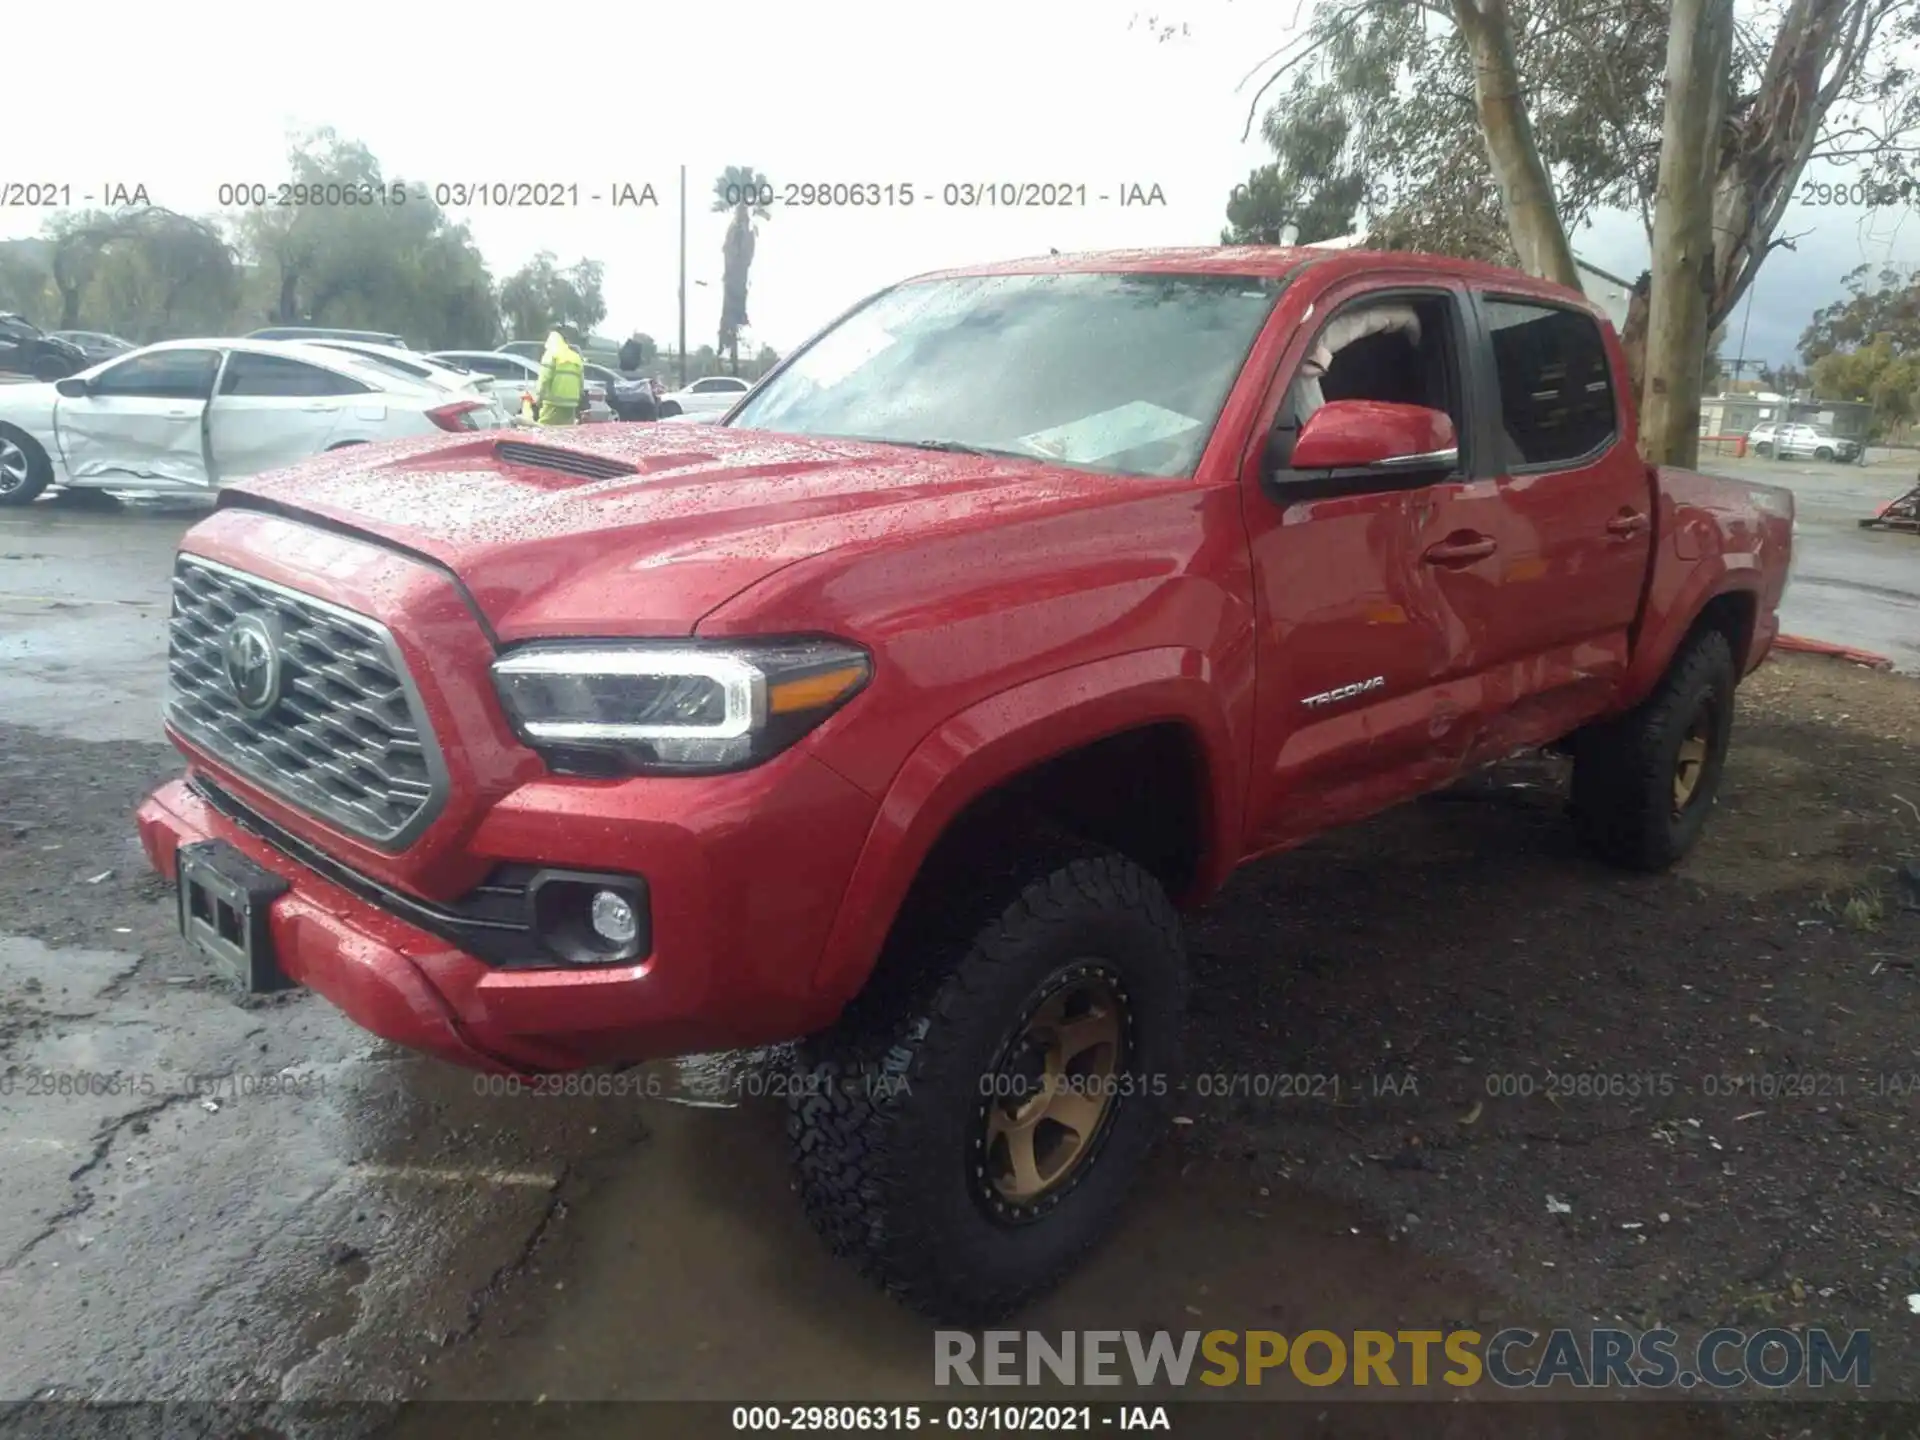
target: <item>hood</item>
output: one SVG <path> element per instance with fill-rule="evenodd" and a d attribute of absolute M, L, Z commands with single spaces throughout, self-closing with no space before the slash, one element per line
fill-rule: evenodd
<path fill-rule="evenodd" d="M 252 505 L 316 517 L 429 557 L 458 574 L 502 641 L 565 635 L 683 635 L 715 608 L 789 564 L 849 546 L 867 547 L 1049 512 L 1115 502 L 1169 482 L 1076 471 L 1038 461 L 966 456 L 862 442 L 805 438 L 709 426 L 621 425 L 572 430 L 561 441 L 540 432 L 437 437 L 346 449 L 233 487 L 222 494 L 221 505 Z"/>

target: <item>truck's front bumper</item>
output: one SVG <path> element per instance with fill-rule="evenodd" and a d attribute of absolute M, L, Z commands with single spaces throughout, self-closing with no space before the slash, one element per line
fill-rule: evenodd
<path fill-rule="evenodd" d="M 224 841 L 289 885 L 266 909 L 274 963 L 286 979 L 322 994 L 362 1027 L 387 1039 L 473 1069 L 529 1074 L 763 1044 L 801 1036 L 832 1022 L 840 1001 L 813 991 L 814 970 L 846 876 L 872 817 L 872 802 L 823 766 L 805 760 L 790 769 L 761 836 L 738 824 L 738 814 L 694 808 L 682 819 L 630 815 L 629 832 L 651 837 L 637 858 L 654 896 L 651 952 L 629 965 L 506 967 L 479 958 L 377 901 L 363 884 L 348 889 L 221 810 L 184 778 L 150 794 L 136 814 L 142 844 L 155 869 L 177 883 L 179 847 L 207 840 Z M 608 832 L 587 813 L 518 827 L 530 860 L 579 868 L 583 856 L 606 851 Z"/>

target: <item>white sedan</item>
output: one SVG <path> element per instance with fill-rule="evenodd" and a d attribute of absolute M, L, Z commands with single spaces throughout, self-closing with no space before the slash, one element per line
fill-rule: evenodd
<path fill-rule="evenodd" d="M 524 400 L 537 392 L 541 364 L 520 354 L 501 351 L 445 350 L 430 353 L 424 359 L 452 364 L 494 379 L 495 391 L 510 414 L 519 415 Z M 585 386 L 587 404 L 583 419 L 591 424 L 615 419 L 604 384 L 588 379 Z"/>
<path fill-rule="evenodd" d="M 494 378 L 458 366 L 452 361 L 437 362 L 416 352 L 367 342 L 324 339 L 308 343 L 358 356 L 401 376 L 435 385 L 453 392 L 476 394 L 494 406 L 500 424 L 509 423 L 518 408 L 518 393 L 514 397 L 514 410 L 510 412 L 496 390 Z"/>
<path fill-rule="evenodd" d="M 682 389 L 660 396 L 660 414 L 663 420 L 680 414 L 720 416 L 732 408 L 751 387 L 751 382 L 735 376 L 708 376 L 694 381 Z"/>
<path fill-rule="evenodd" d="M 146 491 L 204 491 L 344 446 L 417 435 L 495 429 L 498 416 L 489 400 L 411 379 L 344 352 L 299 343 L 230 339 L 164 341 L 55 382 L 0 387 L 0 505 L 24 505 L 52 483 L 74 488 Z"/>

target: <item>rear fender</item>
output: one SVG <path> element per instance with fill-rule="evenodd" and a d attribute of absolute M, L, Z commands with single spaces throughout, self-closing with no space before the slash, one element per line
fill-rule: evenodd
<path fill-rule="evenodd" d="M 1168 722 L 1183 724 L 1194 738 L 1205 776 L 1200 808 L 1204 851 L 1188 900 L 1204 898 L 1222 883 L 1238 858 L 1246 768 L 1235 752 L 1210 661 L 1201 651 L 1166 646 L 1090 662 L 1008 689 L 957 714 L 929 734 L 909 756 L 889 787 L 844 894 L 815 977 L 815 989 L 845 1003 L 864 985 L 918 871 L 948 827 L 971 802 L 1042 762 L 1123 731 Z"/>
<path fill-rule="evenodd" d="M 1735 656 L 1742 675 L 1758 663 L 1773 640 L 1774 617 L 1761 600 L 1764 578 L 1761 561 L 1754 554 L 1721 552 L 1682 562 L 1667 547 L 1661 547 L 1628 669 L 1619 694 L 1618 710 L 1629 709 L 1645 700 L 1655 689 L 1706 607 L 1721 596 L 1737 593 L 1751 596 L 1756 601 L 1757 621 L 1744 656 Z"/>

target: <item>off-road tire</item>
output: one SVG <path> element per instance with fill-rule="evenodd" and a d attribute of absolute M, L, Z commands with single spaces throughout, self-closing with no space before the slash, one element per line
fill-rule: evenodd
<path fill-rule="evenodd" d="M 1177 1071 L 1188 980 L 1181 922 L 1158 883 L 1141 868 L 1111 852 L 1076 846 L 969 882 L 970 895 L 941 895 L 930 922 L 905 927 L 911 949 L 893 950 L 835 1029 L 804 1044 L 789 1109 L 788 1133 L 805 1210 L 829 1247 L 902 1303 L 939 1322 L 972 1327 L 1003 1318 L 1055 1284 L 1113 1224 L 1163 1126 Z M 1016 1224 L 996 1214 L 983 1188 L 978 1139 L 991 1066 L 1047 987 L 1093 960 L 1124 989 L 1127 1043 L 1099 1140 L 1039 1214 Z"/>
<path fill-rule="evenodd" d="M 1697 839 L 1714 804 L 1731 737 L 1737 671 L 1730 642 L 1720 631 L 1704 630 L 1686 642 L 1652 695 L 1632 712 L 1580 734 L 1575 743 L 1571 809 L 1577 833 L 1585 845 L 1604 860 L 1627 869 L 1650 872 L 1667 869 L 1685 855 Z M 1682 744 L 1705 705 L 1712 705 L 1705 759 L 1688 801 L 1675 813 L 1674 778 Z"/>
<path fill-rule="evenodd" d="M 24 477 L 0 473 L 0 506 L 22 506 L 30 503 L 44 491 L 52 480 L 52 468 L 50 460 L 43 448 L 30 436 L 12 427 L 0 426 L 0 452 L 9 458 L 17 454 L 24 467 Z"/>

